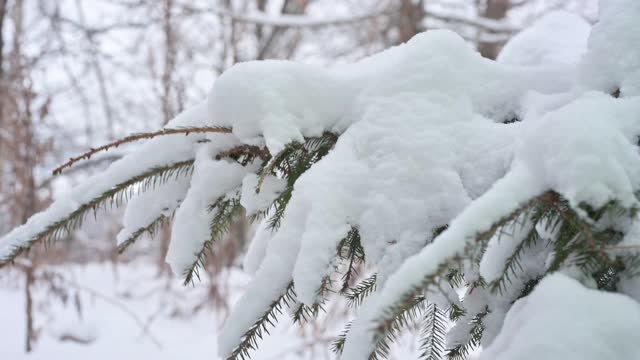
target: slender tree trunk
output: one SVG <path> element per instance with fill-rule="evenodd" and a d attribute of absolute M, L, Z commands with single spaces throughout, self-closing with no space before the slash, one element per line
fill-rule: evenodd
<path fill-rule="evenodd" d="M 163 123 L 165 125 L 174 117 L 175 111 L 172 100 L 172 88 L 176 62 L 175 30 L 173 26 L 173 20 L 172 13 L 174 5 L 174 0 L 164 0 L 163 5 L 163 21 L 162 25 L 164 34 L 165 47 L 164 58 L 164 66 L 161 78 L 162 93 L 160 95 L 162 109 Z M 170 226 L 164 225 L 161 232 L 160 239 L 160 247 L 157 260 L 158 274 L 162 274 L 168 269 L 165 263 L 165 259 L 171 238 Z"/>
<path fill-rule="evenodd" d="M 484 17 L 495 20 L 500 20 L 505 18 L 511 6 L 510 0 L 486 0 L 486 5 L 483 14 Z M 480 41 L 478 44 L 478 50 L 482 56 L 491 59 L 495 59 L 501 49 L 501 45 L 495 42 L 484 42 Z"/>
<path fill-rule="evenodd" d="M 26 322 L 25 345 L 25 350 L 27 353 L 32 352 L 35 341 L 35 334 L 33 316 L 33 306 L 32 287 L 35 281 L 34 270 L 32 266 L 26 266 L 24 271 L 25 275 L 25 310 Z"/>

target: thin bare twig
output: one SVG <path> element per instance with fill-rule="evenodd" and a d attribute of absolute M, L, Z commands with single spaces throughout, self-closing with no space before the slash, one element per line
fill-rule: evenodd
<path fill-rule="evenodd" d="M 166 128 L 155 132 L 134 134 L 106 144 L 96 148 L 92 148 L 88 151 L 76 157 L 72 157 L 65 163 L 53 170 L 53 175 L 60 175 L 64 169 L 72 166 L 79 161 L 91 158 L 95 154 L 99 152 L 108 150 L 121 145 L 132 142 L 145 139 L 150 139 L 155 137 L 167 135 L 182 134 L 188 135 L 194 133 L 231 133 L 233 129 L 226 127 L 191 127 L 187 128 Z"/>

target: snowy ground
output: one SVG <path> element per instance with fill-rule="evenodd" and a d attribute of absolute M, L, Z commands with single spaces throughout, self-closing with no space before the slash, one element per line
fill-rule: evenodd
<path fill-rule="evenodd" d="M 55 359 L 121 359 L 142 358 L 155 360 L 217 358 L 216 337 L 225 313 L 223 307 L 206 306 L 192 315 L 192 311 L 206 296 L 208 279 L 192 287 L 183 287 L 177 279 L 157 278 L 155 267 L 139 262 L 126 265 L 97 264 L 57 267 L 52 270 L 64 276 L 67 299 L 65 305 L 55 291 L 59 290 L 42 281 L 34 290 L 34 320 L 39 337 L 31 354 L 25 354 L 25 308 L 24 275 L 17 270 L 3 271 L 0 275 L 0 347 L 0 359 L 50 360 Z M 329 344 L 343 322 L 334 320 L 329 334 L 322 334 L 322 324 L 318 323 L 303 329 L 291 326 L 287 319 L 283 319 L 277 329 L 261 343 L 260 350 L 252 355 L 254 360 L 333 359 Z M 239 271 L 229 275 L 233 303 L 250 279 Z M 403 351 L 396 351 L 395 359 L 416 358 L 415 342 L 405 339 L 400 345 Z M 77 341 L 61 340 L 72 337 Z M 76 306 L 76 293 L 80 306 Z M 89 342 L 82 345 L 78 340 Z M 336 317 L 345 316 L 335 312 Z"/>

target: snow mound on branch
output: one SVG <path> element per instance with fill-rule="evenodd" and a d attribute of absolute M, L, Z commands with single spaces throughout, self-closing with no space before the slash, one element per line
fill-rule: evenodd
<path fill-rule="evenodd" d="M 640 2 L 625 0 L 600 1 L 600 17 L 589 38 L 588 47 L 589 49 L 580 68 L 580 78 L 585 87 L 611 93 L 618 89 L 623 96 L 635 96 L 640 95 L 640 20 Z"/>
<path fill-rule="evenodd" d="M 534 197 L 549 189 L 559 192 L 575 206 L 584 202 L 598 209 L 612 199 L 627 207 L 638 206 L 634 192 L 640 190 L 640 159 L 635 141 L 640 131 L 640 122 L 636 117 L 640 109 L 640 98 L 618 99 L 601 93 L 585 95 L 535 121 L 529 122 L 510 169 L 506 176 L 495 183 L 492 188 L 470 204 L 449 223 L 449 228 L 417 254 L 406 260 L 387 282 L 373 305 L 368 305 L 354 324 L 344 350 L 344 358 L 353 359 L 365 358 L 371 348 L 372 335 L 370 330 L 389 308 L 404 294 L 410 293 L 414 286 L 435 273 L 440 262 L 458 255 L 463 256 L 466 247 L 474 241 L 477 234 L 488 229 L 496 220 L 506 216 Z M 495 270 L 484 264 L 482 272 L 491 277 L 495 276 Z M 489 256 L 501 256 L 489 250 Z"/>
<path fill-rule="evenodd" d="M 249 165 L 245 166 L 225 160 L 214 160 L 215 156 L 220 149 L 220 143 L 214 145 L 208 144 L 200 149 L 196 157 L 194 171 L 189 189 L 182 203 L 176 213 L 171 235 L 172 239 L 166 258 L 174 273 L 183 275 L 196 263 L 198 256 L 206 241 L 218 239 L 211 239 L 210 224 L 213 211 L 218 211 L 218 209 L 209 210 L 209 206 L 219 198 L 227 194 L 231 196 L 235 195 L 232 191 L 239 191 L 238 185 L 249 172 L 256 170 L 255 166 Z"/>
<path fill-rule="evenodd" d="M 578 15 L 562 11 L 554 11 L 537 20 L 532 26 L 514 36 L 504 47 L 497 58 L 498 62 L 510 65 L 533 66 L 560 64 L 568 65 L 577 64 L 587 49 L 587 42 L 591 28 L 590 24 Z"/>
<path fill-rule="evenodd" d="M 358 111 L 365 111 L 370 99 L 389 96 L 407 91 L 423 93 L 467 94 L 475 112 L 501 120 L 516 110 L 522 96 L 531 89 L 544 93 L 568 90 L 572 83 L 573 73 L 561 66 L 541 68 L 527 71 L 505 68 L 483 58 L 456 34 L 444 29 L 417 35 L 408 42 L 352 64 L 329 69 L 284 61 L 261 61 L 241 63 L 232 67 L 217 79 L 209 96 L 209 107 L 216 124 L 233 126 L 233 133 L 247 143 L 266 144 L 272 154 L 278 153 L 287 144 L 294 141 L 301 142 L 307 137 L 319 136 L 325 131 L 340 133 L 359 120 Z"/>
<path fill-rule="evenodd" d="M 543 279 L 529 296 L 515 303 L 506 316 L 502 330 L 493 343 L 480 355 L 480 360 L 513 360 L 554 359 L 577 360 L 623 359 L 635 359 L 640 353 L 640 337 L 636 328 L 640 322 L 640 305 L 626 296 L 588 289 L 584 287 L 577 281 L 560 274 L 554 274 Z"/>
<path fill-rule="evenodd" d="M 268 208 L 281 192 L 285 189 L 286 181 L 271 175 L 266 176 L 261 182 L 260 178 L 255 174 L 251 173 L 246 176 L 242 182 L 241 204 L 245 209 L 248 216 L 253 215 Z"/>
<path fill-rule="evenodd" d="M 603 93 L 587 93 L 569 104 L 544 116 L 529 127 L 516 157 L 518 161 L 523 161 L 535 176 L 545 182 L 545 186 L 560 193 L 574 205 L 584 202 L 598 209 L 611 200 L 618 200 L 623 207 L 630 207 L 637 204 L 634 194 L 640 186 L 640 160 L 636 144 L 637 136 L 640 132 L 640 122 L 636 116 L 640 111 L 640 98 L 624 99 L 616 99 Z"/>
<path fill-rule="evenodd" d="M 152 190 L 141 192 L 131 199 L 127 205 L 123 219 L 123 229 L 117 234 L 117 243 L 120 245 L 140 229 L 150 227 L 160 216 L 170 217 L 184 198 L 190 185 L 190 177 L 186 177 L 175 180 L 175 182 L 169 182 L 159 186 Z"/>

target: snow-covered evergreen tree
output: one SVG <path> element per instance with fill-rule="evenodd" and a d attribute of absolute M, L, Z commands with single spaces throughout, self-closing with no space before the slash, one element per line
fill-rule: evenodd
<path fill-rule="evenodd" d="M 229 317 L 220 336 L 221 357 L 245 360 L 287 307 L 297 323 L 316 315 L 326 300 L 342 295 L 358 308 L 358 315 L 332 347 L 343 359 L 384 359 L 394 338 L 409 322 L 423 323 L 422 355 L 423 359 L 463 359 L 477 346 L 485 348 L 480 359 L 633 359 L 640 353 L 640 218 L 638 213 L 640 190 L 640 2 L 633 0 L 602 0 L 600 21 L 593 27 L 575 16 L 554 12 L 509 42 L 497 62 L 481 58 L 460 37 L 448 31 L 429 31 L 402 45 L 353 64 L 329 69 L 281 61 L 248 62 L 234 66 L 216 81 L 207 101 L 177 117 L 165 129 L 149 134 L 138 134 L 93 150 L 65 164 L 58 172 L 98 152 L 133 140 L 148 139 L 146 143 L 0 240 L 0 265 L 7 265 L 38 242 L 48 243 L 79 227 L 86 215 L 128 201 L 124 228 L 118 237 L 122 250 L 166 221 L 174 223 L 167 261 L 186 283 L 194 281 L 207 249 L 213 249 L 242 209 L 259 225 L 243 265 L 255 278 Z M 356 270 L 364 267 L 371 275 L 357 282 Z"/>

